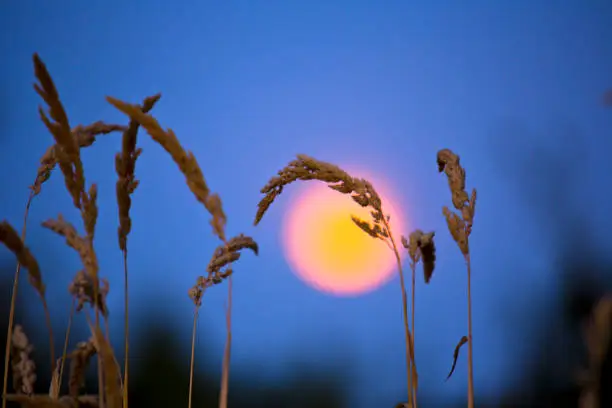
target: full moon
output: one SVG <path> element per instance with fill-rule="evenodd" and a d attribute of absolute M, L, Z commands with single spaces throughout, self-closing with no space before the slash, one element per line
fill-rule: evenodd
<path fill-rule="evenodd" d="M 395 256 L 386 243 L 379 239 L 374 239 L 355 225 L 349 216 L 354 215 L 364 220 L 371 221 L 370 210 L 361 207 L 349 197 L 331 189 L 324 182 L 312 181 L 304 184 L 304 188 L 294 198 L 285 216 L 282 232 L 282 243 L 287 260 L 291 268 L 301 280 L 317 290 L 338 296 L 356 296 L 373 291 L 387 282 L 397 271 Z M 383 211 L 391 216 L 390 222 L 396 244 L 401 245 L 398 238 L 404 232 L 401 218 L 387 192 L 382 190 L 372 181 L 383 202 Z M 404 251 L 400 247 L 400 255 Z"/>

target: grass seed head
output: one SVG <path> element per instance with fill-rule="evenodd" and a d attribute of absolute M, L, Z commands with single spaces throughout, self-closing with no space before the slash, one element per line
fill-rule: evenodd
<path fill-rule="evenodd" d="M 123 131 L 127 129 L 124 125 L 108 124 L 100 121 L 85 126 L 83 125 L 78 125 L 72 129 L 72 135 L 77 141 L 79 148 L 89 147 L 94 143 L 98 135 L 103 135 L 118 131 Z M 58 163 L 56 148 L 55 144 L 48 148 L 41 158 L 40 163 L 34 183 L 30 187 L 34 196 L 39 194 L 43 185 L 50 177 L 53 170 Z"/>
<path fill-rule="evenodd" d="M 372 237 L 384 239 L 390 236 L 387 227 L 388 218 L 383 213 L 381 199 L 372 184 L 367 180 L 353 177 L 337 166 L 330 163 L 324 162 L 305 155 L 301 154 L 271 178 L 261 191 L 264 196 L 259 202 L 254 224 L 258 224 L 274 201 L 282 192 L 284 187 L 296 181 L 318 180 L 327 184 L 329 188 L 349 196 L 360 206 L 371 208 L 372 223 L 353 216 L 351 218 L 357 227 Z"/>
<path fill-rule="evenodd" d="M 39 109 L 39 115 L 41 119 L 55 139 L 56 145 L 54 153 L 58 161 L 59 166 L 64 176 L 66 186 L 73 199 L 73 202 L 76 208 L 81 209 L 81 199 L 84 192 L 85 181 L 83 168 L 80 156 L 80 150 L 77 140 L 72 136 L 72 132 L 67 115 L 59 98 L 59 95 L 51 77 L 45 65 L 36 53 L 33 57 L 35 75 L 40 83 L 34 85 L 35 90 L 43 99 L 48 107 L 49 118 L 41 106 Z"/>
<path fill-rule="evenodd" d="M 31 357 L 33 347 L 30 343 L 21 325 L 15 325 L 11 340 L 11 350 L 12 361 L 13 383 L 15 391 L 20 394 L 31 395 L 34 391 L 34 386 L 36 379 L 35 364 Z"/>
<path fill-rule="evenodd" d="M 57 219 L 50 219 L 42 223 L 44 227 L 49 229 L 59 235 L 65 238 L 66 244 L 72 248 L 78 253 L 84 268 L 84 272 L 87 277 L 95 289 L 100 293 L 100 284 L 98 274 L 99 268 L 96 254 L 93 248 L 92 237 L 80 237 L 73 225 L 64 219 L 60 213 Z"/>
<path fill-rule="evenodd" d="M 407 249 L 411 260 L 414 266 L 415 264 L 422 260 L 425 283 L 429 283 L 435 267 L 436 251 L 434 240 L 435 232 L 424 233 L 422 230 L 415 230 L 410 235 L 408 239 L 403 236 L 401 238 L 402 246 Z"/>
<path fill-rule="evenodd" d="M 258 244 L 250 237 L 241 234 L 229 240 L 226 244 L 218 246 L 214 252 L 210 262 L 209 263 L 207 269 L 209 276 L 213 283 L 220 283 L 222 280 L 231 275 L 232 271 L 230 264 L 237 261 L 241 255 L 241 250 L 246 249 L 251 249 L 257 256 L 258 252 Z"/>
<path fill-rule="evenodd" d="M 139 184 L 135 177 L 135 167 L 137 159 L 143 150 L 136 148 L 138 130 L 140 125 L 135 119 L 130 119 L 129 125 L 124 131 L 122 139 L 122 151 L 116 154 L 115 161 L 115 166 L 118 176 L 118 180 L 116 184 L 116 190 L 119 212 L 119 219 L 118 236 L 119 246 L 122 251 L 127 251 L 127 237 L 131 230 L 131 221 L 129 213 L 131 206 L 131 196 Z M 141 106 L 142 111 L 146 113 L 152 109 L 157 101 L 161 98 L 161 94 L 158 94 L 145 98 Z"/>
<path fill-rule="evenodd" d="M 6 221 L 2 221 L 0 224 L 0 242 L 4 244 L 16 257 L 18 261 L 28 272 L 28 279 L 30 283 L 44 301 L 46 288 L 43 282 L 42 277 L 38 263 L 30 251 L 25 245 L 14 228 Z"/>
<path fill-rule="evenodd" d="M 446 219 L 450 233 L 464 255 L 469 255 L 469 248 L 468 239 L 472 229 L 475 212 L 476 198 L 476 191 L 474 188 L 469 196 L 465 190 L 466 173 L 460 163 L 459 156 L 448 149 L 443 149 L 438 152 L 437 158 L 438 170 L 446 174 L 451 192 L 453 205 L 459 211 L 460 216 L 455 213 L 450 211 L 447 207 L 443 207 L 443 213 Z"/>
<path fill-rule="evenodd" d="M 97 307 L 101 311 L 104 316 L 108 317 L 108 309 L 106 299 L 110 289 L 109 282 L 105 279 L 101 279 L 101 283 L 98 294 L 98 298 L 96 302 L 94 302 L 94 285 L 90 277 L 82 270 L 77 272 L 69 286 L 69 292 L 76 300 L 76 311 L 81 311 L 85 304 L 89 304 L 93 307 Z"/>

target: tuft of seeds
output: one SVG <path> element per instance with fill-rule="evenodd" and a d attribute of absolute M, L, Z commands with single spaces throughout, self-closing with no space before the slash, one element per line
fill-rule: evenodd
<path fill-rule="evenodd" d="M 469 247 L 468 238 L 471 233 L 475 213 L 476 197 L 476 190 L 474 189 L 469 197 L 465 189 L 465 182 L 466 176 L 465 171 L 461 165 L 459 156 L 448 149 L 438 151 L 437 160 L 439 171 L 446 174 L 451 192 L 453 205 L 460 212 L 461 216 L 451 211 L 445 205 L 443 208 L 443 213 L 446 219 L 450 233 L 464 255 L 469 255 Z"/>
<path fill-rule="evenodd" d="M 36 379 L 35 364 L 31 357 L 33 347 L 30 343 L 21 325 L 15 325 L 11 341 L 11 348 L 13 380 L 14 388 L 18 394 L 32 395 L 34 391 L 34 386 Z"/>
<path fill-rule="evenodd" d="M 119 223 L 118 232 L 119 246 L 122 251 L 127 250 L 127 237 L 131 230 L 131 220 L 129 214 L 131 203 L 131 196 L 137 187 L 139 182 L 135 177 L 135 167 L 137 158 L 141 155 L 142 149 L 136 148 L 137 135 L 140 124 L 135 120 L 131 119 L 128 126 L 123 133 L 122 142 L 122 151 L 116 154 L 115 161 L 115 165 L 116 171 L 119 177 L 116 186 L 116 190 L 119 212 Z M 151 110 L 157 101 L 161 98 L 161 94 L 157 94 L 146 98 L 143 102 L 141 109 L 145 113 Z"/>
<path fill-rule="evenodd" d="M 315 159 L 306 155 L 300 154 L 284 168 L 277 172 L 277 176 L 271 178 L 267 184 L 261 189 L 261 193 L 266 195 L 259 202 L 254 224 L 257 225 L 273 202 L 282 192 L 284 187 L 296 181 L 318 180 L 327 183 L 329 188 L 351 197 L 359 206 L 371 208 L 372 224 L 355 216 L 350 217 L 356 225 L 370 236 L 383 239 L 390 236 L 386 224 L 388 217 L 383 214 L 382 202 L 378 194 L 370 182 L 364 179 L 353 177 L 335 165 Z"/>
<path fill-rule="evenodd" d="M 82 208 L 81 197 L 84 193 L 84 187 L 85 183 L 83 167 L 81 162 L 79 145 L 76 139 L 72 136 L 72 132 L 67 115 L 61 102 L 55 85 L 45 65 L 36 53 L 33 57 L 35 75 L 39 82 L 38 84 L 34 84 L 34 89 L 43 99 L 48 106 L 48 110 L 49 118 L 43 108 L 39 106 L 39 115 L 41 119 L 55 139 L 56 144 L 54 154 L 57 159 L 60 168 L 64 176 L 66 186 L 73 199 L 74 206 L 79 210 Z"/>
<path fill-rule="evenodd" d="M 106 304 L 106 298 L 109 292 L 110 288 L 108 281 L 105 279 L 101 279 L 100 283 L 101 283 L 97 301 L 94 303 L 94 285 L 90 277 L 86 274 L 84 270 L 80 270 L 75 275 L 69 286 L 69 292 L 76 300 L 76 311 L 81 311 L 85 304 L 89 304 L 93 307 L 97 307 L 105 317 L 108 317 L 108 308 Z"/>
<path fill-rule="evenodd" d="M 240 234 L 240 235 L 229 240 L 226 244 L 218 246 L 214 252 L 211 260 L 207 268 L 207 272 L 214 283 L 220 283 L 222 279 L 228 277 L 231 273 L 231 268 L 228 266 L 239 259 L 241 255 L 240 252 L 243 249 L 251 249 L 257 256 L 258 252 L 258 244 L 250 237 Z"/>
<path fill-rule="evenodd" d="M 401 238 L 402 246 L 407 249 L 411 260 L 414 266 L 421 260 L 423 265 L 424 279 L 426 283 L 429 283 L 435 267 L 436 251 L 434 240 L 435 232 L 424 233 L 422 230 L 415 230 L 410 235 L 408 239 L 403 236 Z"/>
<path fill-rule="evenodd" d="M 206 277 L 200 276 L 193 287 L 189 289 L 188 294 L 196 307 L 200 307 L 203 294 L 210 287 L 214 285 L 219 284 L 225 279 L 232 275 L 233 271 L 231 267 L 231 263 L 236 262 L 241 256 L 241 250 L 246 249 L 251 249 L 257 256 L 258 252 L 258 244 L 250 237 L 240 234 L 226 242 L 226 243 L 217 247 L 207 267 L 207 271 L 208 275 Z"/>
<path fill-rule="evenodd" d="M 42 277 L 38 263 L 34 257 L 19 236 L 15 229 L 6 221 L 2 221 L 0 224 L 0 241 L 14 254 L 21 265 L 28 270 L 28 276 L 30 284 L 31 284 L 43 300 L 43 303 L 45 300 L 45 286 L 42 280 Z"/>

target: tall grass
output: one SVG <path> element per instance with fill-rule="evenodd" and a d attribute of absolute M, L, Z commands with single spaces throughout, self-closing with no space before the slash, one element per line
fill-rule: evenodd
<path fill-rule="evenodd" d="M 247 248 L 258 254 L 258 245 L 252 238 L 241 234 L 228 238 L 226 231 L 227 218 L 219 195 L 211 191 L 195 156 L 183 147 L 171 129 L 164 129 L 150 113 L 160 98 L 159 94 L 145 98 L 139 105 L 107 97 L 109 103 L 129 118 L 127 125 L 98 122 L 88 125 L 71 126 L 55 85 L 43 61 L 35 54 L 33 58 L 35 76 L 39 82 L 33 86 L 47 107 L 39 109 L 39 116 L 53 138 L 53 143 L 42 157 L 26 203 L 22 227 L 20 233 L 6 221 L 0 222 L 0 240 L 17 258 L 10 308 L 4 371 L 2 406 L 6 407 L 7 401 L 15 401 L 25 406 L 50 407 L 71 407 L 80 404 L 111 408 L 128 407 L 130 358 L 129 333 L 128 237 L 132 228 L 130 213 L 132 198 L 139 183 L 136 177 L 136 162 L 142 151 L 138 146 L 138 134 L 140 127 L 166 151 L 182 173 L 188 188 L 210 216 L 210 227 L 219 244 L 213 252 L 205 276 L 199 276 L 187 293 L 194 305 L 189 372 L 188 407 L 192 407 L 198 318 L 206 290 L 227 281 L 226 337 L 219 397 L 219 408 L 226 408 L 228 404 L 232 332 L 233 267 Z M 437 257 L 434 232 L 413 231 L 407 236 L 395 235 L 381 198 L 369 180 L 354 177 L 335 165 L 299 154 L 261 189 L 262 195 L 255 216 L 255 225 L 259 224 L 273 203 L 287 186 L 297 181 L 316 180 L 327 184 L 329 188 L 350 197 L 356 205 L 370 210 L 370 217 L 364 220 L 349 214 L 356 227 L 374 239 L 384 241 L 395 256 L 399 278 L 405 347 L 406 381 L 406 400 L 397 406 L 417 408 L 419 379 L 416 361 L 415 339 L 416 313 L 415 305 L 417 264 L 421 262 L 425 283 L 431 283 Z M 29 209 L 56 167 L 60 169 L 67 191 L 82 221 L 80 228 L 68 222 L 61 214 L 42 223 L 44 227 L 62 237 L 68 246 L 79 255 L 82 265 L 69 286 L 71 297 L 70 314 L 61 357 L 56 360 L 54 338 L 41 268 L 25 243 Z M 118 246 L 123 255 L 124 277 L 124 362 L 119 364 L 111 345 L 107 322 L 108 310 L 106 299 L 110 284 L 102 277 L 95 248 L 98 188 L 94 182 L 87 187 L 81 149 L 92 146 L 98 136 L 122 131 L 121 151 L 116 154 L 115 165 L 117 175 L 116 194 L 118 209 Z M 468 408 L 474 408 L 474 393 L 471 278 L 472 266 L 469 241 L 475 216 L 476 190 L 466 191 L 466 173 L 457 154 L 446 148 L 437 153 L 438 170 L 447 176 L 455 213 L 445 206 L 442 211 L 450 233 L 466 262 L 467 336 L 462 336 L 454 351 L 450 376 L 454 371 L 461 346 L 468 344 Z M 29 281 L 41 299 L 48 330 L 52 377 L 49 395 L 34 395 L 35 365 L 31 358 L 32 347 L 23 328 L 14 322 L 21 268 L 27 269 Z M 601 370 L 603 348 L 612 340 L 612 302 L 607 299 L 599 305 L 586 331 L 591 379 Z M 82 316 L 90 329 L 91 337 L 78 343 L 74 350 L 67 351 L 74 316 Z M 86 369 L 95 356 L 97 360 L 98 395 L 81 394 Z M 591 380 L 585 387 L 580 408 L 598 407 L 598 389 Z M 411 275 L 410 301 L 398 243 L 408 252 Z M 12 369 L 14 393 L 8 393 L 9 365 Z M 67 386 L 62 387 L 67 359 L 69 360 Z"/>
<path fill-rule="evenodd" d="M 152 138 L 166 150 L 184 175 L 188 188 L 211 215 L 212 230 L 222 243 L 214 251 L 207 269 L 207 276 L 198 278 L 188 294 L 196 306 L 195 319 L 205 289 L 228 280 L 229 302 L 227 313 L 227 341 L 223 369 L 219 407 L 226 407 L 228 394 L 231 338 L 231 284 L 232 266 L 239 258 L 243 249 L 250 249 L 257 253 L 259 248 L 253 239 L 242 234 L 228 239 L 225 232 L 226 218 L 219 195 L 210 192 L 198 163 L 193 154 L 182 147 L 172 130 L 163 130 L 156 120 L 148 113 L 160 98 L 159 94 L 146 98 L 141 105 L 127 103 L 108 96 L 107 101 L 131 118 L 127 126 L 100 122 L 72 127 L 53 81 L 43 61 L 35 54 L 33 58 L 35 75 L 38 80 L 34 87 L 47 106 L 46 110 L 40 107 L 39 116 L 53 137 L 54 143 L 43 156 L 26 205 L 21 235 L 6 221 L 0 222 L 0 241 L 15 254 L 18 262 L 12 292 L 5 358 L 2 404 L 5 408 L 8 401 L 16 401 L 24 406 L 59 407 L 87 404 L 100 407 L 116 408 L 128 406 L 129 353 L 128 238 L 132 226 L 130 217 L 131 197 L 139 183 L 135 176 L 136 161 L 142 151 L 137 146 L 138 127 L 143 127 Z M 54 355 L 53 333 L 41 270 L 34 256 L 25 244 L 27 218 L 33 199 L 40 194 L 42 186 L 49 178 L 56 167 L 60 168 L 66 188 L 81 216 L 84 234 L 60 215 L 42 223 L 44 227 L 63 237 L 67 245 L 78 253 L 82 265 L 68 288 L 73 300 L 61 358 L 57 362 Z M 94 244 L 95 230 L 98 215 L 97 204 L 98 190 L 95 183 L 86 188 L 84 165 L 80 154 L 81 148 L 93 145 L 97 136 L 118 131 L 123 132 L 122 149 L 115 157 L 115 165 L 118 176 L 116 189 L 119 217 L 118 235 L 119 249 L 123 252 L 125 317 L 124 330 L 124 355 L 123 374 L 111 346 L 107 322 L 108 310 L 105 299 L 110 285 L 101 276 Z M 49 332 L 52 377 L 49 395 L 32 395 L 35 365 L 30 356 L 31 347 L 23 330 L 14 320 L 21 267 L 27 269 L 29 281 L 41 298 Z M 90 328 L 91 338 L 78 344 L 75 350 L 68 352 L 67 347 L 74 312 L 81 313 Z M 94 355 L 98 361 L 98 396 L 80 395 L 86 368 Z M 68 392 L 62 396 L 62 383 L 66 359 L 71 359 L 68 376 Z M 8 394 L 9 362 L 13 361 L 12 380 L 16 386 L 13 394 Z M 192 350 L 195 346 L 195 323 L 194 319 Z M 192 351 L 191 380 L 194 373 Z M 191 404 L 191 381 L 189 393 L 189 407 Z"/>

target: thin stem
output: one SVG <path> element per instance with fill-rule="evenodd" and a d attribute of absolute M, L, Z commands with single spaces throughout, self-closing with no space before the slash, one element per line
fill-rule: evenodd
<path fill-rule="evenodd" d="M 392 245 L 398 268 L 400 279 L 402 298 L 403 314 L 406 349 L 406 360 L 407 370 L 408 392 L 408 402 L 412 401 L 412 407 L 417 408 L 416 386 L 413 393 L 413 377 L 416 377 L 416 367 L 414 363 L 414 357 L 413 344 L 411 339 L 410 328 L 408 318 L 407 294 L 405 286 L 405 282 L 399 253 L 389 224 L 383 216 L 384 225 L 388 233 Z"/>
<path fill-rule="evenodd" d="M 416 356 L 415 345 L 416 340 L 415 335 L 416 328 L 415 317 L 415 299 L 416 277 L 415 279 L 416 273 L 416 263 L 411 262 L 412 283 L 411 298 L 411 312 L 412 334 L 412 347 L 414 355 L 413 359 L 414 361 Z"/>
<path fill-rule="evenodd" d="M 227 408 L 229 381 L 230 362 L 232 333 L 231 328 L 232 300 L 232 276 L 230 275 L 228 279 L 228 302 L 226 310 L 226 321 L 227 333 L 224 353 L 222 377 L 220 398 L 219 401 L 219 408 Z"/>
<path fill-rule="evenodd" d="M 16 270 L 14 276 L 14 280 L 11 298 L 6 344 L 5 351 L 4 378 L 3 382 L 2 403 L 2 408 L 6 408 L 7 399 L 6 399 L 8 383 L 8 372 L 10 359 L 11 343 L 12 338 L 17 296 L 18 290 L 20 273 L 21 269 L 21 264 L 17 260 Z M 32 200 L 35 195 L 33 191 L 30 192 L 26 205 L 24 213 L 21 235 L 21 240 L 25 243 L 27 219 Z"/>
<path fill-rule="evenodd" d="M 101 357 L 98 351 L 97 356 L 98 385 L 99 389 L 98 393 L 99 395 L 99 408 L 105 408 L 105 400 L 103 372 L 102 361 Z M 96 331 L 100 328 L 99 309 L 97 305 L 99 293 L 99 279 L 96 275 L 93 289 L 94 293 L 94 302 L 92 306 L 94 308 L 95 318 L 95 326 Z M 93 245 L 90 241 L 90 245 L 94 246 Z"/>
<path fill-rule="evenodd" d="M 472 335 L 472 322 L 471 299 L 471 264 L 470 255 L 466 253 L 465 258 L 467 269 L 467 292 L 468 314 L 468 408 L 474 408 L 474 392 L 473 369 L 473 358 Z"/>
<path fill-rule="evenodd" d="M 72 300 L 67 329 L 66 327 L 65 339 L 63 348 L 59 374 L 58 385 L 58 391 L 61 395 L 61 387 L 62 381 L 65 362 L 67 354 L 69 339 L 75 308 L 75 297 Z"/>
<path fill-rule="evenodd" d="M 190 366 L 189 392 L 188 403 L 188 408 L 192 408 L 192 393 L 193 389 L 194 367 L 195 345 L 196 334 L 197 320 L 200 306 L 198 304 L 195 308 L 194 315 L 192 331 L 191 351 Z"/>
<path fill-rule="evenodd" d="M 124 332 L 124 376 L 123 399 L 123 408 L 128 408 L 128 388 L 129 348 L 129 336 L 128 293 L 128 276 L 127 253 L 127 249 L 123 251 L 124 273 L 124 305 L 125 309 Z"/>

